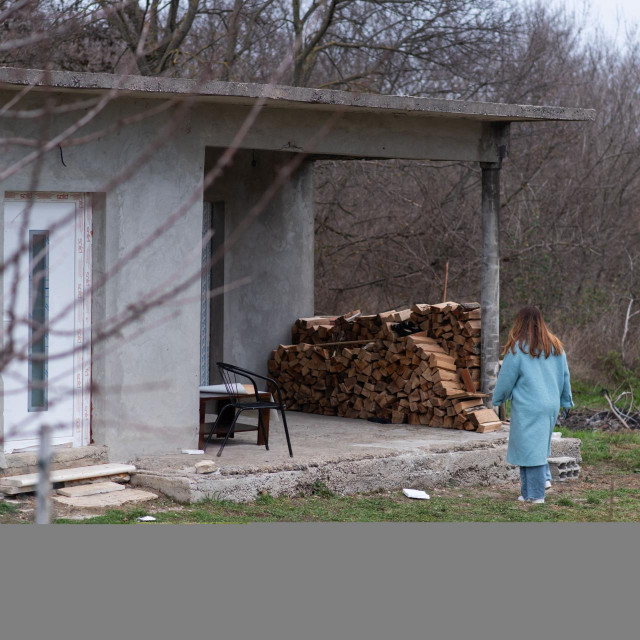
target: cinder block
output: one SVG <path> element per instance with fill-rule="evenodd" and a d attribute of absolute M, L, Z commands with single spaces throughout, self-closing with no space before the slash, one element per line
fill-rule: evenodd
<path fill-rule="evenodd" d="M 569 480 L 578 479 L 580 472 L 580 466 L 577 462 L 576 458 L 566 456 L 564 457 L 548 458 L 548 462 L 550 469 L 553 481 L 558 482 L 563 482 Z"/>

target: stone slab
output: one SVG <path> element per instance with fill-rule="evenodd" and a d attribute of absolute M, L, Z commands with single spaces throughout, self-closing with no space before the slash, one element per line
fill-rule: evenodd
<path fill-rule="evenodd" d="M 508 429 L 484 434 L 412 425 L 382 425 L 359 420 L 286 412 L 295 457 L 289 458 L 281 424 L 272 426 L 269 451 L 256 446 L 254 437 L 241 434 L 227 444 L 220 459 L 208 451 L 203 462 L 211 457 L 219 467 L 215 474 L 196 474 L 191 455 L 171 455 L 140 458 L 135 461 L 138 471 L 132 478 L 132 485 L 157 490 L 181 502 L 195 502 L 204 498 L 227 499 L 236 502 L 249 502 L 265 491 L 274 496 L 292 496 L 310 493 L 315 482 L 321 482 L 334 492 L 345 495 L 383 490 L 399 490 L 405 487 L 427 490 L 452 484 L 463 486 L 491 485 L 518 481 L 518 469 L 506 462 Z M 580 439 L 564 438 L 552 441 L 552 455 L 580 458 Z"/>
<path fill-rule="evenodd" d="M 95 495 L 127 490 L 126 489 L 125 485 L 109 481 L 107 482 L 103 482 L 65 487 L 58 490 L 59 495 L 70 497 L 79 497 Z"/>
<path fill-rule="evenodd" d="M 0 69 L 0 84 L 6 86 L 20 86 L 46 87 L 95 93 L 114 89 L 140 98 L 181 96 L 233 104 L 252 105 L 260 99 L 267 107 L 292 108 L 311 108 L 324 111 L 387 111 L 390 117 L 397 117 L 397 112 L 404 112 L 423 116 L 515 121 L 565 120 L 590 121 L 595 119 L 595 110 L 569 107 L 490 103 L 421 97 L 371 94 L 312 88 L 216 81 L 204 81 L 197 79 L 158 77 L 130 76 L 117 74 L 62 71 L 48 71 L 45 75 L 42 71 L 8 67 Z"/>
<path fill-rule="evenodd" d="M 51 466 L 52 470 L 108 463 L 108 456 L 107 447 L 98 445 L 91 445 L 82 447 L 53 447 L 52 451 Z M 37 450 L 27 452 L 19 452 L 8 454 L 0 453 L 0 482 L 6 477 L 18 475 L 23 475 L 37 472 Z"/>
<path fill-rule="evenodd" d="M 56 483 L 121 474 L 127 474 L 136 471 L 135 465 L 112 463 L 110 464 L 94 465 L 65 469 L 56 470 L 51 473 L 51 482 Z M 0 479 L 0 490 L 4 490 L 4 487 L 11 488 L 11 487 L 20 488 L 35 487 L 38 480 L 38 473 L 5 477 Z"/>
<path fill-rule="evenodd" d="M 144 490 L 127 488 L 123 491 L 119 491 L 95 495 L 75 497 L 59 496 L 53 496 L 52 501 L 57 504 L 70 508 L 84 511 L 97 510 L 101 510 L 107 508 L 117 508 L 147 502 L 158 498 L 157 494 Z"/>

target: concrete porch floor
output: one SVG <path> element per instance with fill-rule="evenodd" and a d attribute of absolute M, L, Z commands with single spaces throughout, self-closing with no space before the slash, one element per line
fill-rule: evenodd
<path fill-rule="evenodd" d="M 228 499 L 237 502 L 252 501 L 264 490 L 273 496 L 307 494 L 318 480 L 338 494 L 348 494 L 409 487 L 428 490 L 435 487 L 451 484 L 463 486 L 511 482 L 517 478 L 517 468 L 506 464 L 508 429 L 485 434 L 412 425 L 382 425 L 362 420 L 320 416 L 295 412 L 286 412 L 294 456 L 289 458 L 281 420 L 271 420 L 269 450 L 256 446 L 256 431 L 239 433 L 229 441 L 220 458 L 215 457 L 221 441 L 213 439 L 205 455 L 176 454 L 139 458 L 132 461 L 139 470 L 132 476 L 132 484 L 158 490 L 181 502 L 193 502 L 206 498 Z M 580 440 L 571 437 L 552 441 L 552 456 L 571 456 L 580 459 Z M 213 459 L 219 467 L 215 474 L 196 474 L 194 464 L 202 459 Z"/>

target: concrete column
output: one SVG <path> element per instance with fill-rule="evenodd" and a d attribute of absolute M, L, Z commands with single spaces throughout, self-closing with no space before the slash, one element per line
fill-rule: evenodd
<path fill-rule="evenodd" d="M 498 162 L 481 162 L 482 178 L 482 232 L 483 236 L 482 249 L 481 294 L 482 318 L 481 366 L 482 370 L 481 391 L 489 395 L 487 406 L 492 407 L 491 399 L 497 378 L 500 352 L 499 333 L 499 280 L 500 264 L 499 236 L 500 198 L 500 172 L 502 161 L 509 154 L 510 138 L 510 123 L 492 122 L 484 127 L 483 145 L 493 149 L 498 158 Z"/>
<path fill-rule="evenodd" d="M 498 374 L 499 346 L 499 263 L 500 258 L 499 245 L 500 181 L 500 173 L 501 163 L 481 163 L 482 175 L 482 231 L 483 237 L 482 252 L 481 293 L 482 319 L 481 366 L 482 375 L 481 388 L 483 393 L 489 394 L 488 403 L 491 407 L 491 398 Z"/>

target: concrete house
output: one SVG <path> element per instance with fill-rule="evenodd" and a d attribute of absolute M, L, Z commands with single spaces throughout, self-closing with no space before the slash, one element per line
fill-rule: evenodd
<path fill-rule="evenodd" d="M 2 447 L 7 454 L 37 445 L 37 427 L 45 421 L 55 426 L 53 445 L 105 444 L 113 461 L 195 448 L 198 436 L 198 386 L 211 380 L 215 359 L 263 372 L 271 349 L 287 341 L 294 318 L 313 315 L 314 159 L 393 158 L 480 162 L 483 170 L 482 207 L 485 255 L 482 298 L 484 318 L 483 353 L 486 385 L 491 385 L 497 368 L 498 224 L 500 165 L 508 150 L 509 123 L 593 119 L 593 111 L 570 108 L 493 104 L 232 83 L 2 68 L 0 72 L 0 137 L 2 141 L 0 208 L 4 361 L 2 365 Z M 218 176 L 211 174 L 229 147 L 238 148 Z M 44 336 L 27 319 L 50 324 Z M 217 259 L 201 275 L 201 265 L 213 256 Z"/>

